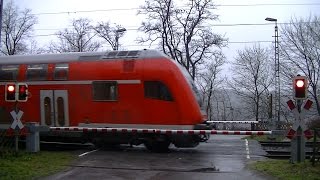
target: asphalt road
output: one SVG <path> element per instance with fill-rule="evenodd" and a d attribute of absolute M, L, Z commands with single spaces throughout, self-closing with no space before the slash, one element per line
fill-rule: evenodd
<path fill-rule="evenodd" d="M 264 159 L 263 155 L 265 154 L 260 145 L 255 141 L 240 140 L 244 136 L 221 135 L 211 136 L 207 143 L 201 143 L 198 147 L 190 149 L 179 149 L 172 146 L 170 152 L 166 153 L 153 153 L 146 150 L 143 146 L 133 147 L 125 146 L 114 149 L 100 149 L 92 151 L 88 150 L 79 150 L 75 151 L 79 157 L 73 165 L 69 167 L 64 171 L 45 178 L 46 180 L 75 179 L 97 180 L 106 179 L 119 180 L 126 179 L 179 180 L 203 180 L 210 179 L 220 180 L 218 179 L 228 180 L 273 179 L 259 173 L 250 171 L 246 166 L 250 162 Z"/>

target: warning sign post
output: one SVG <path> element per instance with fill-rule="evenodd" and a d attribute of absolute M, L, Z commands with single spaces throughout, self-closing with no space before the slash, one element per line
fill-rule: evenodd
<path fill-rule="evenodd" d="M 303 162 L 305 159 L 305 149 L 306 139 L 309 139 L 313 137 L 313 135 L 311 131 L 306 127 L 305 116 L 306 111 L 308 111 L 311 107 L 313 103 L 311 100 L 307 100 L 304 105 L 302 110 L 301 108 L 303 103 L 303 100 L 299 100 L 296 100 L 297 108 L 296 106 L 292 100 L 288 100 L 287 104 L 289 108 L 294 115 L 295 119 L 294 123 L 292 127 L 288 132 L 286 138 L 287 136 L 290 140 L 291 138 L 291 157 L 290 162 L 292 163 L 299 162 Z"/>
<path fill-rule="evenodd" d="M 17 108 L 17 104 L 15 104 L 15 106 L 14 110 L 11 111 L 10 114 L 12 118 L 12 123 L 8 130 L 7 129 L 7 134 L 9 135 L 14 134 L 15 138 L 15 150 L 17 153 L 19 149 L 18 145 L 19 137 L 21 135 L 25 135 L 27 131 L 27 130 L 21 121 L 21 119 L 23 115 L 23 111 L 22 111 Z"/>

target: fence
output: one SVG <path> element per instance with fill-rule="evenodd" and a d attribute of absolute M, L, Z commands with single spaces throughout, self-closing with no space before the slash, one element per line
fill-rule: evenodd
<path fill-rule="evenodd" d="M 310 160 L 311 161 L 313 166 L 315 166 L 315 163 L 320 161 L 320 144 L 317 143 L 317 138 L 319 138 L 320 140 L 320 128 L 315 128 L 314 130 L 313 145 L 313 151 L 312 156 Z"/>
<path fill-rule="evenodd" d="M 0 129 L 0 158 L 15 153 L 15 137 L 13 136 L 9 136 L 7 135 L 7 131 L 3 129 Z"/>

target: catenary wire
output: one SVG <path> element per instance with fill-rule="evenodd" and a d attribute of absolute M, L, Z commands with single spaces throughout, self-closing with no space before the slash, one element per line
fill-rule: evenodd
<path fill-rule="evenodd" d="M 91 10 L 72 11 L 53 12 L 34 13 L 32 15 L 38 16 L 41 15 L 48 15 L 67 14 L 86 13 L 104 12 L 115 11 L 128 11 L 137 10 L 141 10 L 141 8 L 119 8 L 115 9 L 109 9 Z M 288 4 L 282 3 L 278 3 L 280 4 L 226 4 L 214 5 L 217 7 L 249 7 L 266 6 L 320 6 L 320 3 L 286 3 Z M 180 6 L 180 8 L 183 7 L 188 7 L 186 6 Z"/>

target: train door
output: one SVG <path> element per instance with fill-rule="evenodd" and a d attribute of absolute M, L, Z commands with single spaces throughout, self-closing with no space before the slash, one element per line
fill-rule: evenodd
<path fill-rule="evenodd" d="M 41 125 L 54 126 L 56 127 L 69 126 L 69 122 L 68 103 L 68 91 L 66 90 L 40 90 L 40 100 L 41 106 L 40 104 L 41 110 Z"/>

